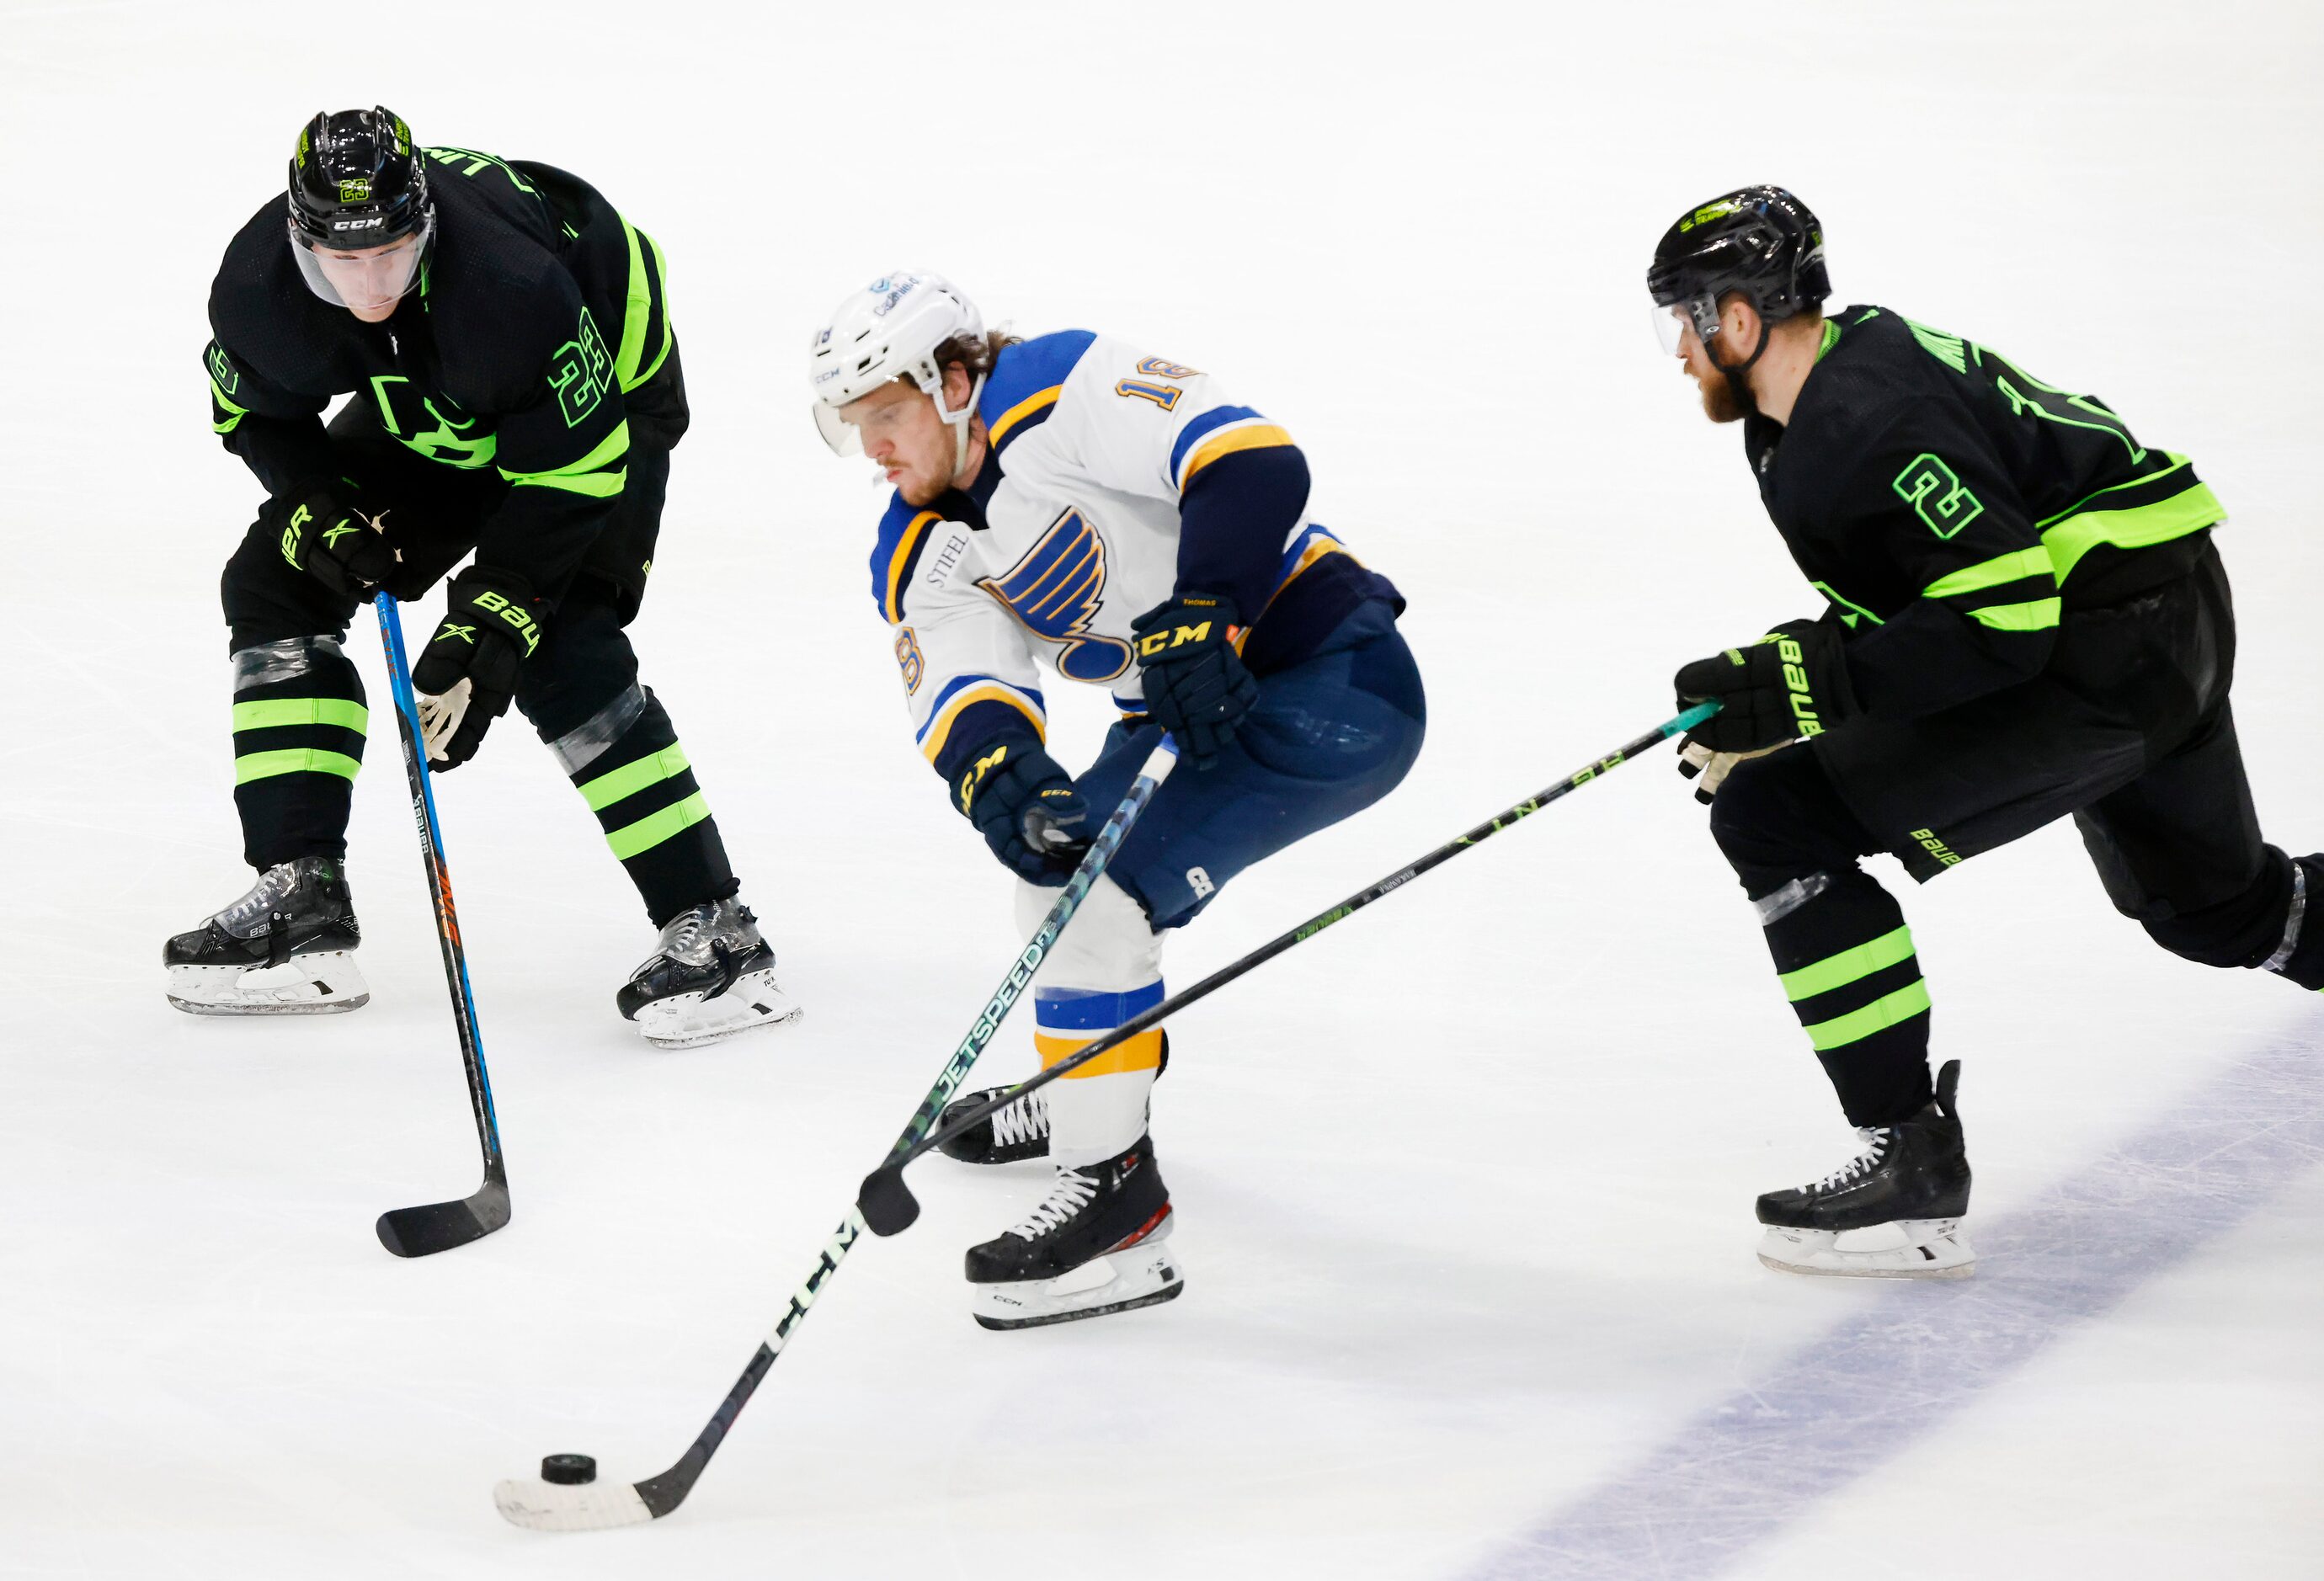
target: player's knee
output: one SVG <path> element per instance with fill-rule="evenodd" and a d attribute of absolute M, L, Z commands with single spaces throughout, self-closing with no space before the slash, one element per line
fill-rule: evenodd
<path fill-rule="evenodd" d="M 610 602 L 591 598 L 568 603 L 549 621 L 539 652 L 520 669 L 515 700 L 519 709 L 546 741 L 560 739 L 639 691 L 637 657 Z"/>
<path fill-rule="evenodd" d="M 2151 938 L 2164 949 L 2189 961 L 2218 968 L 2254 968 L 2268 962 L 2288 942 L 2295 947 L 2303 941 L 2292 935 L 2307 932 L 2292 915 L 2296 887 L 2308 905 L 2319 900 L 2306 881 L 2295 886 L 2294 863 L 2271 846 L 2258 873 L 2242 890 L 2203 907 L 2175 911 L 2167 917 L 2143 916 L 2138 919 Z M 2321 872 L 2302 877 L 2310 880 L 2324 878 Z"/>
<path fill-rule="evenodd" d="M 1044 985 L 1125 993 L 1154 982 L 1159 976 L 1163 936 L 1155 931 L 1143 907 L 1110 878 L 1102 876 L 1089 891 L 1039 970 Z M 1019 931 L 1029 937 L 1058 897 L 1059 890 L 1021 882 L 1017 887 L 1015 905 Z"/>
<path fill-rule="evenodd" d="M 1796 749 L 1735 764 L 1711 803 L 1711 831 L 1721 851 L 1748 882 L 1757 876 L 1794 877 L 1849 865 L 1856 856 L 1830 832 L 1827 802 L 1837 807 L 1837 798 L 1811 753 Z"/>
<path fill-rule="evenodd" d="M 281 554 L 279 539 L 263 522 L 254 522 L 226 565 L 220 579 L 221 607 L 232 634 L 231 646 L 237 649 L 272 641 L 344 631 L 351 602 L 331 593 L 317 579 L 290 564 Z"/>

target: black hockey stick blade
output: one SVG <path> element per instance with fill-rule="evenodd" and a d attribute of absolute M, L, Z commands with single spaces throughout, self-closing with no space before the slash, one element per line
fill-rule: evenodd
<path fill-rule="evenodd" d="M 506 1226 L 512 1215 L 509 1191 L 505 1181 L 488 1177 L 477 1193 L 466 1199 L 392 1209 L 381 1215 L 374 1228 L 383 1247 L 400 1257 L 412 1258 L 429 1255 L 473 1242 Z"/>
<path fill-rule="evenodd" d="M 862 1181 L 855 1206 L 866 1227 L 877 1236 L 887 1238 L 910 1227 L 920 1215 L 920 1205 L 905 1182 L 900 1166 L 890 1163 L 872 1172 Z"/>

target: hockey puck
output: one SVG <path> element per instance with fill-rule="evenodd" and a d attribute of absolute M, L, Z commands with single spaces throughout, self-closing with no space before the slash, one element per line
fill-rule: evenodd
<path fill-rule="evenodd" d="M 580 1454 L 552 1454 L 543 1458 L 540 1475 L 542 1481 L 554 1484 L 573 1485 L 592 1484 L 595 1479 L 596 1466 L 593 1457 Z"/>

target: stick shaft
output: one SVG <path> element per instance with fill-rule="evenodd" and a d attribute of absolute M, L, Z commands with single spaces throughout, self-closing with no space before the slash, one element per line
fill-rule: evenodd
<path fill-rule="evenodd" d="M 890 1161 L 908 1156 L 931 1127 L 1031 979 L 1176 761 L 1176 748 L 1166 740 L 1146 761 L 1125 797 L 1091 843 L 1089 850 L 983 1008 L 892 1148 Z M 662 1474 L 633 1485 L 650 1511 L 659 1517 L 682 1502 L 745 1405 L 842 1262 L 866 1230 L 861 1213 L 853 1208 L 823 1248 L 818 1262 L 704 1429 L 678 1462 Z"/>
<path fill-rule="evenodd" d="M 1355 913 L 1665 740 L 1684 733 L 1719 711 L 1716 703 L 1692 708 L 1426 854 L 1419 859 L 1294 927 L 1075 1051 L 1072 1055 L 1013 1087 L 996 1091 L 992 1097 L 890 1160 L 889 1168 L 895 1170 L 989 1117 L 993 1112 L 1066 1075 Z"/>
<path fill-rule="evenodd" d="M 396 599 L 383 590 L 374 600 L 388 664 L 388 672 L 425 874 L 433 900 L 440 950 L 487 1179 L 505 1180 L 494 1103 L 482 1048 L 471 986 L 432 794 L 432 779 L 420 742 L 420 732 Z"/>

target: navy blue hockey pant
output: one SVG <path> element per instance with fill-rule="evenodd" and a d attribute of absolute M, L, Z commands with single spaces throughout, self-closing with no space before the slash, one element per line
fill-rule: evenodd
<path fill-rule="evenodd" d="M 1238 727 L 1234 740 L 1206 770 L 1181 764 L 1137 823 L 1107 871 L 1109 877 L 1142 905 L 1157 928 L 1185 925 L 1234 877 L 1248 867 L 1379 801 L 1402 780 L 1417 758 L 1425 733 L 1425 703 L 1419 671 L 1386 605 L 1375 602 L 1359 609 L 1316 656 L 1259 679 L 1259 699 Z M 1098 819 L 1110 814 L 1161 737 L 1157 724 L 1126 721 L 1114 726 L 1098 758 L 1075 783 Z"/>

